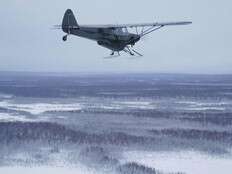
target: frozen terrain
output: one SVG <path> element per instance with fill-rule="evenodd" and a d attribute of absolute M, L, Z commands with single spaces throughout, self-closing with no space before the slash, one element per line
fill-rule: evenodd
<path fill-rule="evenodd" d="M 74 174 L 83 173 L 90 174 L 94 173 L 131 174 L 153 174 L 157 173 L 164 174 L 178 173 L 195 174 L 217 173 L 230 174 L 232 169 L 232 75 L 174 75 L 152 74 L 92 75 L 73 75 L 44 74 L 0 73 L 0 173 L 43 173 Z"/>

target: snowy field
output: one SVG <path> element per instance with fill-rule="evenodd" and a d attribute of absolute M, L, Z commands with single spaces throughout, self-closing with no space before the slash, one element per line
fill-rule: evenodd
<path fill-rule="evenodd" d="M 115 75 L 82 75 L 32 74 L 0 73 L 0 173 L 25 173 L 90 174 L 106 173 L 119 174 L 172 174 L 182 173 L 191 174 L 216 174 L 220 173 L 231 174 L 232 168 L 232 75 L 217 75 L 213 76 L 195 75 L 129 74 Z"/>

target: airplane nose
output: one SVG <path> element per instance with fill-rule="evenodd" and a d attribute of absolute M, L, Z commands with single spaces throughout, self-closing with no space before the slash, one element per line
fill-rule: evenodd
<path fill-rule="evenodd" d="M 137 43 L 140 39 L 140 36 L 138 35 L 135 40 L 136 40 Z"/>
<path fill-rule="evenodd" d="M 140 36 L 138 35 L 134 35 L 132 38 L 131 36 L 130 43 L 133 45 L 140 40 Z"/>

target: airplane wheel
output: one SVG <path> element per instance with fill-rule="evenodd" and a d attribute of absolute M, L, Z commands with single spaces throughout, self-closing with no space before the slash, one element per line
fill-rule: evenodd
<path fill-rule="evenodd" d="M 64 36 L 63 39 L 63 41 L 67 41 L 67 36 Z"/>

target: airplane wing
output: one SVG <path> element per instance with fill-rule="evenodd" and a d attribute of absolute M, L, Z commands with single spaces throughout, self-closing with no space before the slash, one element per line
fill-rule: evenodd
<path fill-rule="evenodd" d="M 110 28 L 108 29 L 113 28 L 130 28 L 147 27 L 153 27 L 166 26 L 183 25 L 187 25 L 193 23 L 191 22 L 183 21 L 185 22 L 174 22 L 158 23 L 159 22 L 155 23 L 148 23 L 132 24 L 123 24 L 115 25 L 111 24 L 105 25 L 81 25 L 81 27 L 96 28 Z"/>
<path fill-rule="evenodd" d="M 117 25 L 119 24 L 113 25 L 115 24 L 98 25 L 80 25 L 80 27 L 93 28 L 101 28 L 105 29 L 109 28 L 107 29 L 118 28 L 130 28 L 147 27 L 151 27 L 170 26 L 181 25 L 185 25 L 192 24 L 192 22 L 184 21 L 182 22 L 173 22 L 157 23 L 159 22 L 155 23 L 148 23 L 132 24 L 121 24 Z M 54 29 L 61 29 L 62 27 L 62 25 L 54 25 Z M 66 26 L 72 29 L 79 29 L 79 27 L 71 26 Z"/>
<path fill-rule="evenodd" d="M 131 24 L 123 24 L 115 25 L 111 24 L 105 25 L 79 25 L 78 27 L 76 26 L 67 26 L 67 28 L 72 29 L 78 29 L 82 27 L 88 28 L 107 29 L 111 29 L 134 28 L 142 28 L 142 32 L 140 33 L 136 33 L 138 34 L 142 37 L 155 31 L 165 26 L 185 25 L 192 24 L 192 22 L 184 21 L 182 22 L 174 22 L 154 23 L 149 23 Z M 62 28 L 62 26 L 60 25 L 56 25 L 55 28 L 56 29 Z"/>

